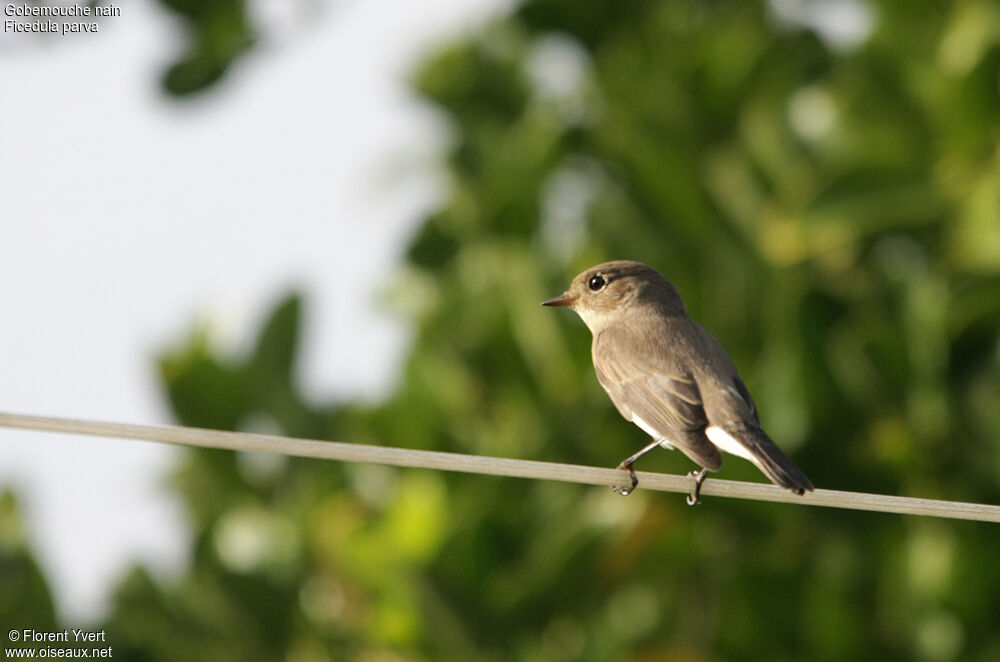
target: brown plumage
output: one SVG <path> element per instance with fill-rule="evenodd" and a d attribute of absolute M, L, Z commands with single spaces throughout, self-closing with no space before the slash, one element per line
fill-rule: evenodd
<path fill-rule="evenodd" d="M 615 261 L 598 265 L 578 275 L 562 296 L 545 301 L 543 305 L 572 307 L 593 333 L 592 356 L 597 377 L 621 414 L 651 435 L 654 442 L 619 465 L 632 474 L 633 486 L 617 490 L 626 495 L 637 483 L 631 464 L 657 445 L 677 448 L 702 467 L 691 503 L 696 503 L 706 470 L 717 471 L 722 465 L 721 449 L 752 461 L 771 481 L 800 494 L 813 489 L 812 483 L 763 431 L 754 402 L 726 351 L 707 331 L 689 316 L 679 292 L 661 273 L 644 264 L 631 261 Z"/>

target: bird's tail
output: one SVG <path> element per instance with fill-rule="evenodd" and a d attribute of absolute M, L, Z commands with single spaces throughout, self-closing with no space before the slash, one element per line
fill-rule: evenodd
<path fill-rule="evenodd" d="M 774 483 L 801 495 L 814 489 L 813 484 L 804 474 L 778 447 L 762 429 L 752 426 L 740 426 L 734 429 L 727 426 L 726 431 L 746 448 L 752 462 Z"/>

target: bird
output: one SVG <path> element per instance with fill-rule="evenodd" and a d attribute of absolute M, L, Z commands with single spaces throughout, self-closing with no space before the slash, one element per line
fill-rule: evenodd
<path fill-rule="evenodd" d="M 772 482 L 800 495 L 814 489 L 812 483 L 763 430 L 755 403 L 736 366 L 722 345 L 689 315 L 679 291 L 662 273 L 645 264 L 627 259 L 601 263 L 577 275 L 563 294 L 543 301 L 540 305 L 569 307 L 577 313 L 592 333 L 592 358 L 597 378 L 622 416 L 651 436 L 653 441 L 617 465 L 629 473 L 631 485 L 611 488 L 623 496 L 631 493 L 639 483 L 632 464 L 655 447 L 678 449 L 702 468 L 689 474 L 695 481 L 693 492 L 686 497 L 689 505 L 699 504 L 702 485 L 709 471 L 718 471 L 722 464 L 721 451 L 749 460 Z"/>

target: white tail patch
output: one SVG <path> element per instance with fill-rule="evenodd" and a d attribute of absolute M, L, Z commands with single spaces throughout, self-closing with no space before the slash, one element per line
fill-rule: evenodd
<path fill-rule="evenodd" d="M 716 426 L 708 426 L 705 431 L 707 438 L 721 450 L 748 460 L 757 465 L 758 459 L 752 455 L 745 445 L 740 442 L 724 430 Z"/>
<path fill-rule="evenodd" d="M 664 439 L 662 435 L 653 428 L 642 419 L 634 414 L 632 415 L 632 422 L 634 423 L 653 438 L 655 440 L 659 441 L 660 446 L 668 450 L 674 450 L 674 446 L 668 441 Z"/>

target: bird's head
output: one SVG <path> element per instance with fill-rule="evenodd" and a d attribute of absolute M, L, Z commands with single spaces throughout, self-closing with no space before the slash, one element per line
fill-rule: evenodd
<path fill-rule="evenodd" d="M 575 277 L 566 292 L 561 295 L 542 302 L 544 306 L 563 306 L 573 308 L 594 334 L 618 320 L 626 319 L 625 311 L 636 306 L 651 306 L 664 315 L 685 313 L 684 304 L 675 287 L 658 271 L 642 263 L 632 261 L 620 260 L 600 264 L 581 273 Z"/>

